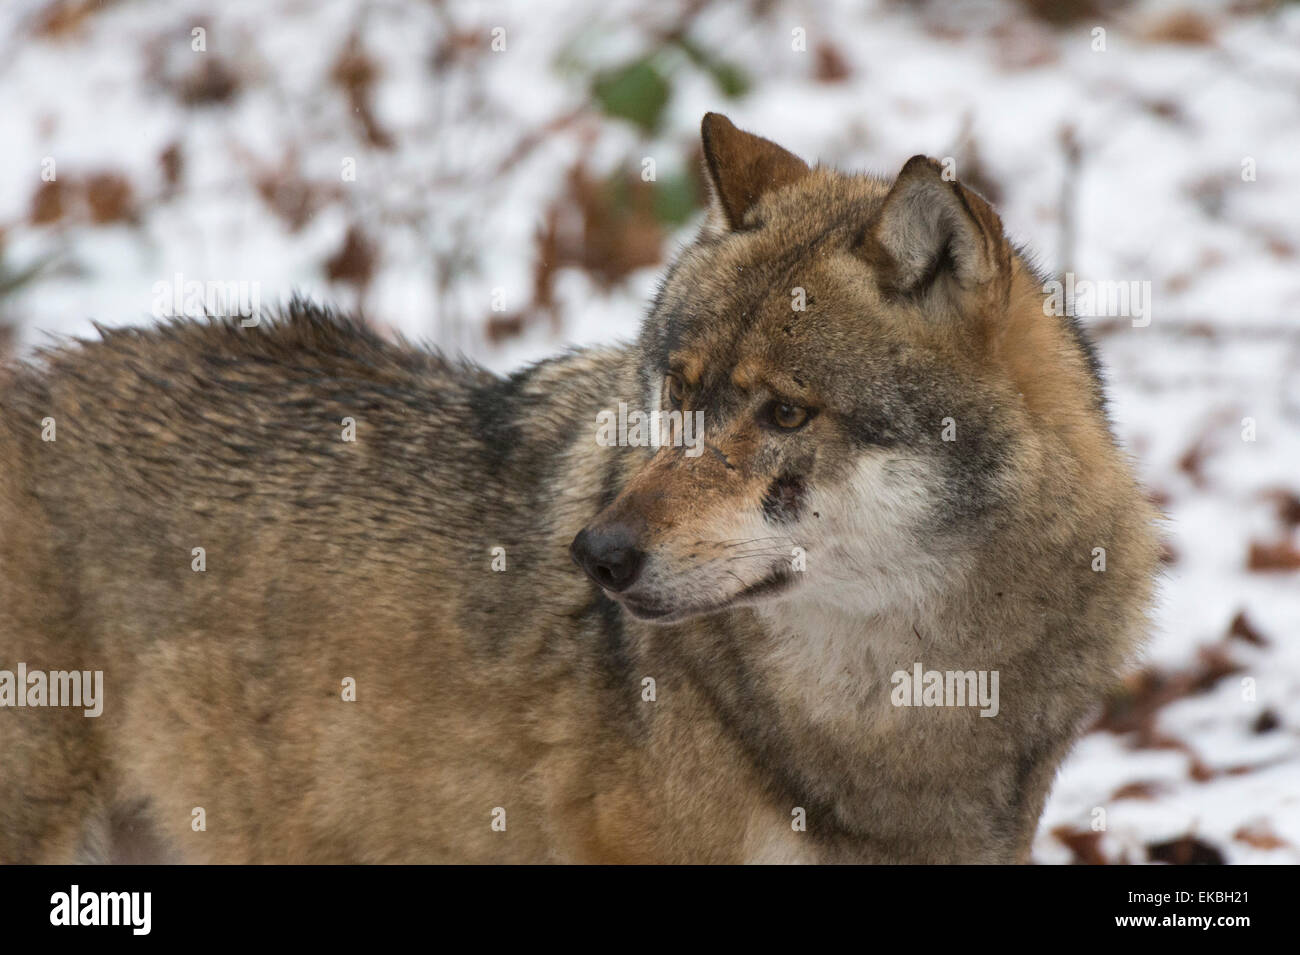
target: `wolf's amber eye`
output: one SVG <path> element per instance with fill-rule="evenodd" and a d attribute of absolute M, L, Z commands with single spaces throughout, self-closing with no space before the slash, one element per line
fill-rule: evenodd
<path fill-rule="evenodd" d="M 772 423 L 777 427 L 783 430 L 795 430 L 805 424 L 809 417 L 808 409 L 782 402 L 774 402 L 770 407 L 769 416 Z"/>
<path fill-rule="evenodd" d="M 671 404 L 675 409 L 680 408 L 685 396 L 685 386 L 683 380 L 676 373 L 669 373 L 666 379 L 666 388 Z"/>

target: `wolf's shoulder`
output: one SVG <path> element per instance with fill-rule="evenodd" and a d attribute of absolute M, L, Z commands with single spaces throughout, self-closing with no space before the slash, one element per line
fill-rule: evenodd
<path fill-rule="evenodd" d="M 79 393 L 84 397 L 117 395 L 125 400 L 160 391 L 178 395 L 192 387 L 213 386 L 220 391 L 258 392 L 295 386 L 319 386 L 323 392 L 337 392 L 351 387 L 393 393 L 408 391 L 451 393 L 488 386 L 497 376 L 472 362 L 449 358 L 436 349 L 383 337 L 358 317 L 296 297 L 285 306 L 248 317 L 175 318 L 138 326 L 107 327 L 95 324 L 96 336 L 60 339 L 37 349 L 26 361 L 11 364 L 0 376 L 0 405 L 67 392 Z"/>
<path fill-rule="evenodd" d="M 77 340 L 82 349 L 57 348 L 44 351 L 43 357 L 75 362 L 78 351 L 89 361 L 148 360 L 152 363 L 207 362 L 216 365 L 245 361 L 250 366 L 312 369 L 319 372 L 399 378 L 410 375 L 431 375 L 474 382 L 492 377 L 490 373 L 471 362 L 453 359 L 434 348 L 384 337 L 358 316 L 296 296 L 286 305 L 247 317 L 178 318 L 143 327 L 98 328 L 99 340 Z"/>
<path fill-rule="evenodd" d="M 290 418 L 309 408 L 331 410 L 334 405 L 397 408 L 439 416 L 448 427 L 459 423 L 496 432 L 538 422 L 609 397 L 625 372 L 626 348 L 573 349 L 502 377 L 468 359 L 449 357 L 435 348 L 382 336 L 358 317 L 296 297 L 285 306 L 250 318 L 177 318 L 145 326 L 97 327 L 98 337 L 65 340 L 38 350 L 31 359 L 0 371 L 0 410 L 17 411 L 73 407 L 92 417 L 117 409 L 147 406 L 165 410 L 217 405 L 229 410 L 256 405 L 261 417 L 279 411 Z"/>

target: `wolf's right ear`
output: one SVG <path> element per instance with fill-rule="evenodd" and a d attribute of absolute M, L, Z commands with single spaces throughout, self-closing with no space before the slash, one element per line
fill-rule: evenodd
<path fill-rule="evenodd" d="M 873 265 L 881 288 L 890 293 L 910 295 L 936 295 L 960 313 L 1006 304 L 1011 282 L 1011 254 L 999 216 L 981 196 L 944 175 L 941 163 L 918 154 L 907 161 L 882 204 L 881 209 L 861 240 L 859 253 Z"/>
<path fill-rule="evenodd" d="M 772 141 L 738 129 L 723 115 L 710 112 L 704 116 L 701 127 L 704 156 L 712 189 L 713 200 L 709 218 L 711 227 L 718 231 L 736 230 L 742 228 L 745 215 L 764 194 L 793 182 L 809 174 L 810 169 L 804 161 Z"/>

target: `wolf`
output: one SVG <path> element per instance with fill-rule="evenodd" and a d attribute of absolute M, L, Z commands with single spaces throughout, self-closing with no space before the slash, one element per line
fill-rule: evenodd
<path fill-rule="evenodd" d="M 697 238 L 669 267 L 635 343 L 570 352 L 503 377 L 375 334 L 357 321 L 299 299 L 259 322 L 176 320 L 50 348 L 0 381 L 0 668 L 103 674 L 101 715 L 41 704 L 21 685 L 0 705 L 0 862 L 395 863 L 1009 863 L 1026 861 L 1046 794 L 1075 737 L 1143 643 L 1158 561 L 1156 516 L 1110 430 L 1096 354 L 1071 318 L 1044 315 L 1043 277 L 1005 235 L 997 212 L 932 159 L 912 157 L 892 179 L 812 167 L 787 150 L 712 113 L 701 124 L 711 203 Z M 701 421 L 699 454 L 677 441 L 598 440 L 598 422 L 620 407 Z"/>

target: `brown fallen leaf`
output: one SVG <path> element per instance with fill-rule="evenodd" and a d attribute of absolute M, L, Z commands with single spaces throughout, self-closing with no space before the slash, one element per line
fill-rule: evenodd
<path fill-rule="evenodd" d="M 517 337 L 523 333 L 526 322 L 525 316 L 519 313 L 507 315 L 495 315 L 489 316 L 485 324 L 485 334 L 488 340 L 494 344 L 499 344 L 511 338 Z"/>
<path fill-rule="evenodd" d="M 57 39 L 77 32 L 89 16 L 106 8 L 117 0 L 56 0 L 44 7 L 35 20 L 33 31 L 37 35 L 53 39 Z"/>
<path fill-rule="evenodd" d="M 1200 647 L 1197 652 L 1198 669 L 1193 670 L 1192 693 L 1208 692 L 1219 680 L 1240 672 L 1244 668 L 1232 659 L 1227 645 L 1221 643 Z"/>
<path fill-rule="evenodd" d="M 1194 665 L 1180 670 L 1171 670 L 1149 667 L 1129 676 L 1115 692 L 1110 695 L 1100 716 L 1092 728 L 1122 735 L 1132 733 L 1137 735 L 1134 744 L 1137 748 L 1175 749 L 1186 752 L 1196 761 L 1195 753 L 1183 743 L 1163 735 L 1157 728 L 1156 719 L 1160 710 L 1169 703 L 1210 690 L 1221 680 L 1240 671 L 1242 666 L 1233 661 L 1229 652 L 1230 646 L 1225 642 L 1200 648 Z M 1193 765 L 1193 777 L 1201 776 L 1204 772 Z"/>
<path fill-rule="evenodd" d="M 1202 441 L 1197 441 L 1180 456 L 1177 462 L 1177 467 L 1190 478 L 1193 484 L 1199 488 L 1204 487 L 1205 483 L 1203 471 L 1203 464 L 1207 454 L 1207 449 Z M 1172 291 L 1179 291 L 1172 287 L 1175 280 L 1171 279 L 1169 283 Z"/>
<path fill-rule="evenodd" d="M 1174 865 L 1225 865 L 1224 855 L 1218 848 L 1189 834 L 1174 840 L 1161 843 L 1147 844 L 1148 860 L 1154 862 L 1161 862 Z"/>
<path fill-rule="evenodd" d="M 1257 646 L 1267 646 L 1269 643 L 1248 620 L 1244 611 L 1239 611 L 1231 622 L 1228 633 L 1230 639 L 1239 639 Z"/>
<path fill-rule="evenodd" d="M 374 111 L 373 102 L 374 87 L 380 76 L 380 67 L 377 61 L 367 53 L 363 46 L 360 34 L 354 30 L 348 37 L 333 66 L 331 78 L 343 90 L 368 142 L 376 148 L 387 149 L 393 146 L 393 138 L 379 123 Z"/>
<path fill-rule="evenodd" d="M 1095 21 L 1103 15 L 1096 0 L 1021 0 L 1021 5 L 1028 14 L 1055 26 L 1066 26 L 1084 20 Z"/>
<path fill-rule="evenodd" d="M 49 224 L 57 221 L 63 217 L 68 207 L 67 188 L 63 180 L 44 181 L 33 194 L 29 216 L 30 222 L 35 225 Z"/>
<path fill-rule="evenodd" d="M 373 276 L 377 257 L 376 248 L 358 226 L 353 225 L 348 228 L 342 247 L 325 262 L 326 275 L 331 281 L 342 282 L 354 285 L 363 290 L 368 286 Z"/>
<path fill-rule="evenodd" d="M 580 163 L 570 171 L 565 201 L 569 209 L 577 209 L 582 219 L 581 231 L 562 232 L 557 238 L 555 252 L 557 265 L 575 265 L 583 269 L 604 286 L 614 286 L 633 270 L 658 264 L 662 260 L 664 230 L 654 211 L 654 185 L 633 174 L 603 179 L 591 178 L 584 164 Z"/>
<path fill-rule="evenodd" d="M 1262 572 L 1281 571 L 1288 571 L 1300 569 L 1300 550 L 1288 541 L 1281 541 L 1276 543 L 1268 544 L 1252 542 L 1250 546 L 1247 563 L 1247 568 L 1252 571 Z"/>
<path fill-rule="evenodd" d="M 1280 720 L 1276 713 L 1270 709 L 1264 709 L 1259 715 L 1252 724 L 1252 731 L 1257 734 L 1261 734 L 1273 731 L 1281 725 Z"/>
<path fill-rule="evenodd" d="M 180 184 L 184 168 L 184 162 L 179 141 L 174 141 L 159 155 L 159 164 L 163 177 L 165 195 L 173 195 Z"/>
<path fill-rule="evenodd" d="M 1133 799 L 1150 800 L 1164 792 L 1166 787 L 1162 783 L 1151 781 L 1138 781 L 1124 785 L 1117 790 L 1111 795 L 1111 800 Z"/>
<path fill-rule="evenodd" d="M 815 54 L 816 58 L 815 74 L 818 81 L 825 83 L 836 83 L 841 82 L 850 77 L 852 72 L 846 60 L 835 46 L 827 42 L 822 42 L 817 46 Z"/>
<path fill-rule="evenodd" d="M 1234 840 L 1239 841 L 1258 849 L 1272 850 L 1290 847 L 1289 843 L 1276 835 L 1265 821 L 1259 821 L 1239 828 L 1233 835 Z"/>
<path fill-rule="evenodd" d="M 106 224 L 134 219 L 134 200 L 133 191 L 128 180 L 119 173 L 109 172 L 102 172 L 91 175 L 87 180 L 85 188 L 91 221 L 97 224 Z"/>
<path fill-rule="evenodd" d="M 1052 830 L 1052 835 L 1068 848 L 1073 856 L 1071 864 L 1096 865 L 1107 865 L 1107 860 L 1099 847 L 1103 833 L 1098 831 L 1082 830 L 1069 826 L 1058 826 Z"/>
<path fill-rule="evenodd" d="M 1272 500 L 1275 506 L 1279 520 L 1288 528 L 1294 528 L 1300 525 L 1300 495 L 1288 489 L 1280 488 L 1267 492 L 1266 496 Z"/>
<path fill-rule="evenodd" d="M 1214 39 L 1214 28 L 1212 23 L 1198 12 L 1188 9 L 1173 11 L 1148 25 L 1141 33 L 1141 37 L 1148 42 L 1184 45 L 1210 45 Z"/>
<path fill-rule="evenodd" d="M 223 104 L 233 100 L 240 90 L 240 78 L 238 73 L 216 54 L 209 53 L 199 59 L 194 68 L 176 81 L 174 91 L 180 101 L 189 106 L 207 106 Z"/>

